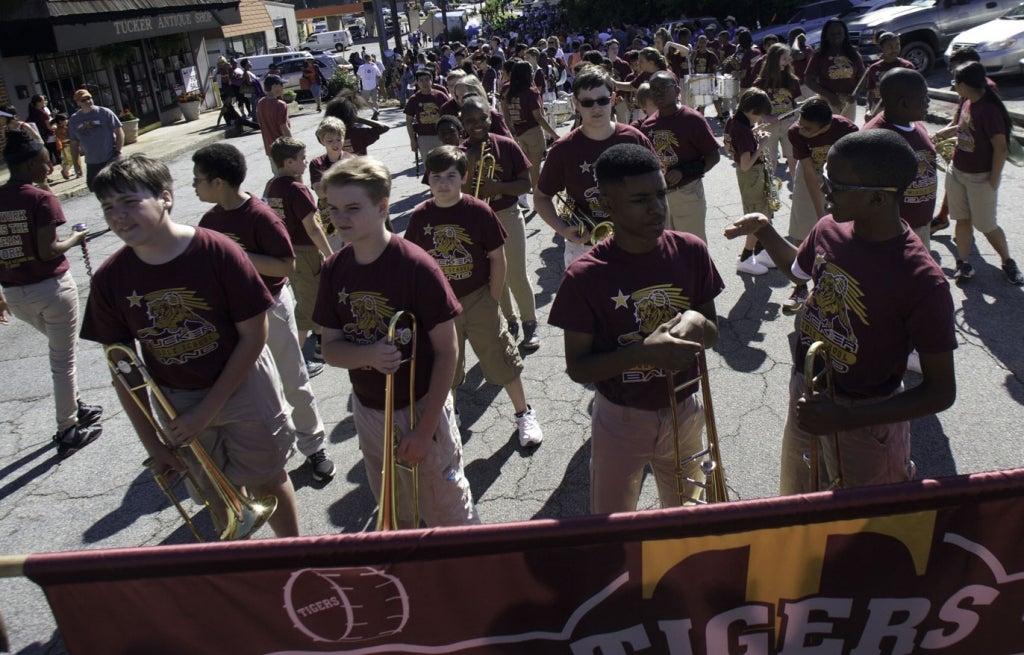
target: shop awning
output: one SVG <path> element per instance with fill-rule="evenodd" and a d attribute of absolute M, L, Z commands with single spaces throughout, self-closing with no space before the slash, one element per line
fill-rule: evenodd
<path fill-rule="evenodd" d="M 275 29 L 268 12 L 262 0 L 240 0 L 239 7 L 241 22 L 223 26 L 222 31 L 224 38 L 230 38 Z"/>
<path fill-rule="evenodd" d="M 212 1 L 196 0 L 23 0 L 0 0 L 0 52 L 6 57 L 73 50 L 161 36 L 213 29 L 240 22 L 239 0 Z"/>

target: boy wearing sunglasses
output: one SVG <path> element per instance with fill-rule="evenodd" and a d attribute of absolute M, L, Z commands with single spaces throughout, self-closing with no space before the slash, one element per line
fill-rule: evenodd
<path fill-rule="evenodd" d="M 596 224 L 609 220 L 598 199 L 598 190 L 593 167 L 598 157 L 613 145 L 627 143 L 642 145 L 654 153 L 652 143 L 638 130 L 628 125 L 617 123 L 612 119 L 613 83 L 607 72 L 593 66 L 585 66 L 573 81 L 573 97 L 581 119 L 580 126 L 562 137 L 551 146 L 534 192 L 534 209 L 549 226 L 565 239 L 564 263 L 566 267 L 589 250 L 590 231 L 586 228 L 568 223 L 559 216 L 553 201 L 554 195 L 564 192 L 575 213 Z"/>
<path fill-rule="evenodd" d="M 820 219 L 797 249 L 782 237 L 763 214 L 747 214 L 724 231 L 727 239 L 754 233 L 781 270 L 797 283 L 814 280 L 814 289 L 805 303 L 798 330 L 794 370 L 790 383 L 790 405 L 782 443 L 780 494 L 812 491 L 810 471 L 803 458 L 814 438 L 821 440 L 828 480 L 849 487 L 910 481 L 916 469 L 910 458 L 910 420 L 944 410 L 954 402 L 956 391 L 952 350 L 956 348 L 952 302 L 946 277 L 900 214 L 901 199 L 917 175 L 917 158 L 905 139 L 889 130 L 878 129 L 853 133 L 839 139 L 829 151 L 821 185 L 830 214 Z M 823 341 L 834 371 L 835 399 L 804 391 L 803 362 L 812 342 Z M 902 389 L 907 357 L 915 347 L 920 355 L 922 383 L 906 391 Z M 832 448 L 833 443 L 841 444 L 841 458 Z M 821 439 L 836 433 L 838 439 Z"/>

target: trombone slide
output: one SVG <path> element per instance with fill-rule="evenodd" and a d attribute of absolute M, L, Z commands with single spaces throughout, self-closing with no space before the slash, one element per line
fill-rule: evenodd
<path fill-rule="evenodd" d="M 674 372 L 667 372 L 667 380 L 673 431 L 676 489 L 679 504 L 705 504 L 728 501 L 725 471 L 722 462 L 711 394 L 705 349 L 701 349 L 697 356 L 698 376 L 676 384 Z M 681 451 L 681 437 L 678 416 L 676 394 L 700 382 L 707 439 L 707 445 L 696 453 L 683 457 Z M 700 461 L 700 467 L 705 477 L 703 482 L 686 476 L 683 467 L 695 461 Z M 704 498 L 687 493 L 687 485 L 704 491 Z"/>
<path fill-rule="evenodd" d="M 823 386 L 830 400 L 834 402 L 836 398 L 834 380 L 834 371 L 831 358 L 827 351 L 827 345 L 821 341 L 816 341 L 810 347 L 805 356 L 803 370 L 806 396 L 812 396 Z M 816 492 L 821 490 L 821 464 L 822 458 L 820 438 L 815 434 L 811 439 L 811 452 L 804 456 L 810 468 L 811 484 L 812 491 Z M 842 462 L 839 436 L 837 432 L 831 434 L 832 446 L 835 456 L 837 468 L 837 476 L 828 482 L 827 490 L 843 488 Z M 815 376 L 815 370 L 819 358 L 823 364 L 823 370 Z"/>

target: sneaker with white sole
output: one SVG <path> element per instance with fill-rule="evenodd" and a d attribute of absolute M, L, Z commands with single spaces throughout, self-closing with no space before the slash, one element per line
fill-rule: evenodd
<path fill-rule="evenodd" d="M 757 261 L 756 256 L 752 255 L 745 260 L 741 260 L 737 256 L 737 262 L 736 269 L 738 273 L 747 274 L 757 276 L 763 275 L 767 273 L 769 269 L 765 266 Z"/>
<path fill-rule="evenodd" d="M 808 290 L 806 285 L 794 285 L 792 292 L 788 299 L 783 302 L 781 308 L 784 315 L 793 315 L 798 313 L 802 308 L 807 296 Z"/>
<path fill-rule="evenodd" d="M 965 261 L 958 261 L 954 274 L 955 279 L 962 282 L 972 279 L 975 275 L 975 271 L 972 265 Z"/>
<path fill-rule="evenodd" d="M 531 208 L 527 199 L 525 195 L 521 195 L 518 199 L 517 203 L 520 208 L 529 212 Z"/>
<path fill-rule="evenodd" d="M 526 411 L 516 415 L 516 422 L 519 434 L 520 445 L 524 448 L 538 446 L 543 440 L 543 432 L 538 420 L 535 412 L 529 405 Z"/>
<path fill-rule="evenodd" d="M 755 255 L 755 260 L 764 266 L 769 269 L 773 269 L 777 267 L 776 266 L 767 250 L 762 250 Z"/>
<path fill-rule="evenodd" d="M 1006 260 L 1003 264 L 1002 269 L 1006 277 L 1007 281 L 1014 285 L 1019 286 L 1024 285 L 1024 277 L 1015 261 L 1011 258 Z"/>
<path fill-rule="evenodd" d="M 94 441 L 102 434 L 102 428 L 96 425 L 86 426 L 75 424 L 53 436 L 53 440 L 56 444 L 58 455 L 61 459 L 67 458 Z"/>
<path fill-rule="evenodd" d="M 919 353 L 915 350 L 909 354 L 907 361 L 907 370 L 918 374 L 922 373 Z"/>
<path fill-rule="evenodd" d="M 336 468 L 334 462 L 327 453 L 325 449 L 321 449 L 307 457 L 306 463 L 312 468 L 312 476 L 317 481 L 330 481 L 335 476 Z"/>

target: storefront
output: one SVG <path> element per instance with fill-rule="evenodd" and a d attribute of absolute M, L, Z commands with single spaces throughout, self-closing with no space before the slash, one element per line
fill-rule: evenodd
<path fill-rule="evenodd" d="M 0 50 L 8 95 L 18 105 L 36 92 L 46 95 L 55 109 L 70 113 L 77 109 L 71 97 L 77 88 L 89 88 L 99 104 L 120 112 L 129 108 L 144 125 L 175 116 L 178 95 L 184 91 L 206 91 L 209 70 L 199 62 L 207 61 L 204 33 L 240 23 L 239 1 L 207 2 L 200 0 L 163 0 L 157 9 L 145 0 L 113 0 L 46 2 L 42 0 L 28 0 L 9 12 L 0 26 Z"/>

